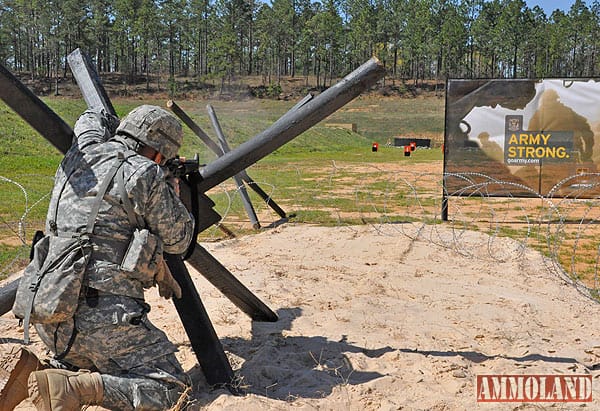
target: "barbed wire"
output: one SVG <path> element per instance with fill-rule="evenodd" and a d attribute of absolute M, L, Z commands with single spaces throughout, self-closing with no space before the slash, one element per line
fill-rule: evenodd
<path fill-rule="evenodd" d="M 255 181 L 269 197 L 293 216 L 289 221 L 300 223 L 325 224 L 352 229 L 355 225 L 368 224 L 380 235 L 389 237 L 404 236 L 414 240 L 427 241 L 452 250 L 466 258 L 496 262 L 505 262 L 521 258 L 530 248 L 541 252 L 545 269 L 573 286 L 588 297 L 598 301 L 600 285 L 600 209 L 598 201 L 600 194 L 600 173 L 580 174 L 567 177 L 554 185 L 546 197 L 524 185 L 509 181 L 503 181 L 482 173 L 442 173 L 438 171 L 418 171 L 415 166 L 390 169 L 390 164 L 353 163 L 332 160 L 323 163 L 320 171 L 292 164 L 280 168 L 277 173 L 287 175 L 286 186 L 266 181 Z M 41 223 L 29 221 L 32 210 L 46 206 L 52 184 L 33 201 L 25 180 L 40 177 L 22 176 L 23 180 L 0 176 L 0 183 L 15 186 L 22 199 L 0 197 L 0 203 L 10 201 L 10 205 L 0 204 L 0 210 L 10 210 L 9 214 L 0 214 L 0 244 L 13 249 L 13 253 L 0 262 L 0 279 L 27 264 L 31 234 L 28 229 Z M 222 216 L 221 224 L 241 233 L 253 232 L 248 218 L 245 214 L 239 189 L 233 182 L 222 184 L 208 194 L 217 199 L 215 208 Z M 253 197 L 252 204 L 263 228 L 273 227 L 284 222 L 263 199 Z M 217 241 L 225 237 L 222 230 L 214 226 L 202 233 L 201 241 Z M 442 208 L 446 204 L 448 213 L 447 221 L 442 220 Z M 560 197 L 568 188 L 570 197 Z M 515 192 L 526 195 L 516 197 Z"/>
<path fill-rule="evenodd" d="M 3 229 L 8 231 L 11 235 L 2 235 L 0 238 L 0 244 L 12 249 L 12 257 L 8 258 L 4 257 L 0 266 L 0 278 L 5 277 L 13 272 L 22 268 L 22 261 L 29 255 L 28 232 L 28 218 L 31 212 L 42 205 L 43 201 L 49 198 L 50 190 L 31 203 L 31 196 L 25 186 L 20 182 L 4 176 L 0 176 L 0 186 L 6 185 L 15 187 L 19 190 L 15 191 L 3 186 L 1 191 L 4 195 L 2 197 L 2 210 L 7 210 L 0 214 L 0 233 Z M 30 180 L 29 179 L 41 180 L 45 177 L 37 175 L 23 175 L 18 178 Z M 0 250 L 4 254 L 9 252 Z M 22 204 L 22 207 L 17 207 L 18 204 Z M 15 196 L 18 192 L 21 196 Z"/>

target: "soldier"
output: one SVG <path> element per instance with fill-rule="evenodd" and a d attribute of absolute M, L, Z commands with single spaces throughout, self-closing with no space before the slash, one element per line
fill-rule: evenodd
<path fill-rule="evenodd" d="M 125 157 L 119 182 L 119 171 L 103 197 L 96 219 L 92 237 L 93 250 L 85 272 L 83 288 L 74 318 L 57 324 L 35 324 L 36 331 L 43 342 L 55 355 L 61 368 L 40 369 L 39 364 L 33 361 L 31 367 L 20 370 L 21 379 L 29 374 L 28 383 L 29 395 L 38 410 L 78 410 L 85 405 L 99 405 L 110 410 L 164 410 L 175 404 L 187 386 L 187 379 L 174 354 L 177 350 L 164 333 L 148 320 L 149 305 L 144 302 L 144 290 L 157 284 L 163 298 L 181 297 L 181 289 L 168 270 L 161 253 L 182 254 L 192 241 L 194 220 L 178 196 L 178 182 L 164 166 L 166 160 L 175 156 L 183 139 L 181 125 L 171 114 L 159 107 L 143 105 L 130 112 L 120 123 L 110 115 L 89 110 L 79 118 L 74 128 L 76 139 L 57 172 L 45 230 L 57 232 L 76 232 L 86 226 L 93 198 L 118 156 Z M 138 265 L 124 269 L 122 263 L 132 255 L 139 257 Z M 146 237 L 133 235 L 146 228 Z"/>
<path fill-rule="evenodd" d="M 571 108 L 561 102 L 559 94 L 554 89 L 550 89 L 543 92 L 538 110 L 534 114 L 531 118 L 528 125 L 528 130 L 537 131 L 574 131 L 573 141 L 575 151 L 579 152 L 579 156 L 578 160 L 582 163 L 594 161 L 592 159 L 594 144 L 594 134 L 587 119 L 577 113 Z"/>

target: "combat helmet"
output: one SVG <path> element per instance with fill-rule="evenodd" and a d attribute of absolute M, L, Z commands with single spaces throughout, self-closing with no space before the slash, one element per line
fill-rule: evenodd
<path fill-rule="evenodd" d="M 117 134 L 125 134 L 158 151 L 167 159 L 175 157 L 181 145 L 183 134 L 182 128 L 178 120 L 163 108 L 151 105 L 142 105 L 134 109 L 121 120 L 120 124 L 116 130 Z"/>

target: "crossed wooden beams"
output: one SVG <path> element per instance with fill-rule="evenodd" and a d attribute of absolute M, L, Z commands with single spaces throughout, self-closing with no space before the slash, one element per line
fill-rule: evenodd
<path fill-rule="evenodd" d="M 165 258 L 173 275 L 182 288 L 182 299 L 172 299 L 209 384 L 229 384 L 234 375 L 224 351 L 181 256 L 166 254 Z M 230 299 L 239 308 L 256 321 L 277 321 L 277 315 L 242 284 L 221 264 L 199 244 L 195 244 L 192 253 L 188 259 L 189 263 L 201 273 Z M 84 53 L 77 49 L 68 56 L 68 62 L 89 108 L 103 109 L 116 117 L 116 113 L 90 60 Z M 200 213 L 208 211 L 202 206 Z"/>
<path fill-rule="evenodd" d="M 267 129 L 230 151 L 223 138 L 219 147 L 209 138 L 205 141 L 206 134 L 192 122 L 188 124 L 176 110 L 174 102 L 170 107 L 219 157 L 199 170 L 197 178 L 189 182 L 196 189 L 202 212 L 196 222 L 198 229 L 202 231 L 221 220 L 219 216 L 211 207 L 215 205 L 204 193 L 226 180 L 236 176 L 256 191 L 260 187 L 246 174 L 245 169 L 263 158 L 328 116 L 375 84 L 385 75 L 385 68 L 376 58 L 372 58 L 345 77 L 341 81 L 316 97 L 308 96 L 303 99 Z M 173 301 L 209 385 L 223 385 L 235 390 L 231 385 L 234 375 L 223 349 L 182 258 L 178 255 L 165 255 L 166 260 L 172 273 L 182 288 L 182 298 Z M 0 63 L 0 98 L 52 144 L 64 154 L 70 148 L 74 131 L 65 122 L 6 69 Z M 197 242 L 187 261 L 193 267 L 254 321 L 277 321 L 277 315 L 251 292 Z M 89 107 L 102 107 L 114 115 L 114 110 L 90 61 L 85 54 L 76 49 L 68 58 L 71 68 Z M 0 289 L 0 316 L 9 311 L 13 304 L 19 278 Z M 286 215 L 269 197 L 257 192 L 283 219 Z"/>

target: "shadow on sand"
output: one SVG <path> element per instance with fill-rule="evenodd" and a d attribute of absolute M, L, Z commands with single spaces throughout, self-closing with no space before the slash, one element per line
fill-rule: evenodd
<path fill-rule="evenodd" d="M 279 321 L 272 323 L 252 322 L 252 339 L 226 338 L 221 340 L 225 350 L 236 355 L 230 360 L 238 378 L 238 383 L 243 394 L 253 394 L 270 398 L 287 401 L 299 398 L 322 398 L 329 395 L 334 387 L 341 384 L 355 385 L 364 383 L 385 376 L 380 373 L 354 370 L 345 353 L 361 353 L 370 358 L 376 358 L 396 350 L 388 346 L 377 349 L 368 349 L 347 343 L 346 335 L 338 341 L 333 341 L 321 336 L 285 336 L 283 330 L 291 330 L 292 322 L 303 314 L 301 308 L 284 308 L 277 311 Z M 200 366 L 196 366 L 188 372 L 196 385 L 207 387 Z M 205 404 L 209 403 L 224 391 L 211 393 L 210 398 L 196 399 Z"/>

